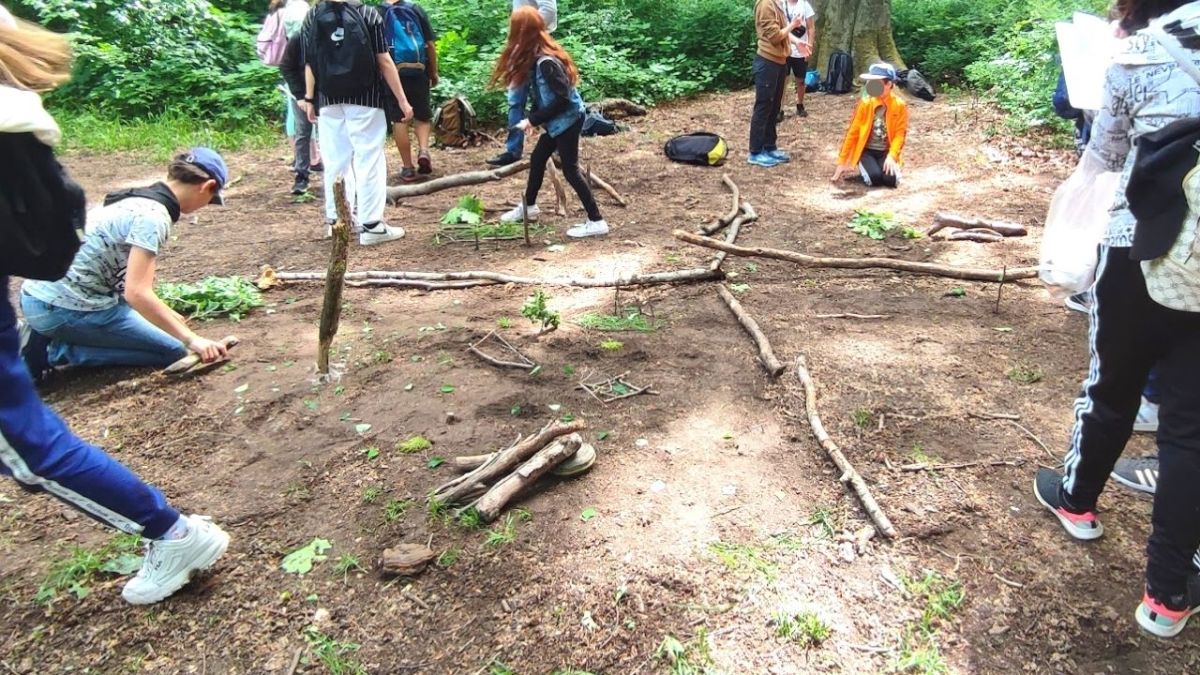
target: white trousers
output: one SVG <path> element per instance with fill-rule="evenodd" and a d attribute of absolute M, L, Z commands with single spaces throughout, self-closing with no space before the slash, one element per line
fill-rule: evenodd
<path fill-rule="evenodd" d="M 386 118 L 382 109 L 346 104 L 323 106 L 319 111 L 318 124 L 324 166 L 325 202 L 326 217 L 333 220 L 337 217 L 334 199 L 334 182 L 339 175 L 345 175 L 348 200 L 353 211 L 356 226 L 383 221 L 386 202 L 387 174 L 385 154 Z"/>

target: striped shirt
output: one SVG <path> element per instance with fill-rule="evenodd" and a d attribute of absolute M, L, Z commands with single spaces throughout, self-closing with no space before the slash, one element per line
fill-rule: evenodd
<path fill-rule="evenodd" d="M 324 5 L 334 2 L 343 2 L 347 5 L 346 9 L 357 12 L 362 18 L 366 26 L 370 49 L 375 55 L 388 54 L 382 16 L 375 7 L 367 7 L 357 0 L 322 0 L 306 17 L 301 30 L 306 64 L 311 67 L 317 79 L 318 108 L 330 105 L 355 105 L 383 109 L 385 105 L 385 97 L 390 94 L 381 76 L 374 77 L 374 85 L 352 95 L 338 96 L 326 96 L 322 90 L 318 66 L 320 48 L 315 17 L 322 9 Z"/>

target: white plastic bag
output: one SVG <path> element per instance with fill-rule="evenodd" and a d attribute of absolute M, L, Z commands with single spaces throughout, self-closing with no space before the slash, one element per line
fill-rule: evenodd
<path fill-rule="evenodd" d="M 1085 151 L 1077 167 L 1070 177 L 1059 186 L 1051 201 L 1043 234 L 1039 268 L 1039 277 L 1053 296 L 1060 298 L 1088 290 L 1094 281 L 1099 245 L 1109 222 L 1109 213 L 1116 195 L 1120 177 L 1120 173 L 1105 171 L 1102 162 L 1090 152 Z"/>

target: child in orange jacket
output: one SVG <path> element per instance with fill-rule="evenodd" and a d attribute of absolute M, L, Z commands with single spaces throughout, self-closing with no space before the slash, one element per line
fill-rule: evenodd
<path fill-rule="evenodd" d="M 869 68 L 868 72 L 859 77 L 865 81 L 865 94 L 859 101 L 839 153 L 838 164 L 832 179 L 835 183 L 856 167 L 868 186 L 898 187 L 900 160 L 906 138 L 908 117 L 907 105 L 893 90 L 898 77 L 895 67 L 885 63 L 877 63 Z"/>

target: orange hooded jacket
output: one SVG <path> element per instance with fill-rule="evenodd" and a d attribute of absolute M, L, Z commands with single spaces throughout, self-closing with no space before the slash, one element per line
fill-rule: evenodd
<path fill-rule="evenodd" d="M 876 108 L 886 104 L 885 120 L 889 142 L 889 154 L 897 163 L 901 163 L 901 154 L 906 140 L 908 117 L 907 103 L 892 90 L 885 98 L 863 97 L 858 103 L 848 129 L 837 162 L 842 166 L 856 166 L 870 138 Z"/>

